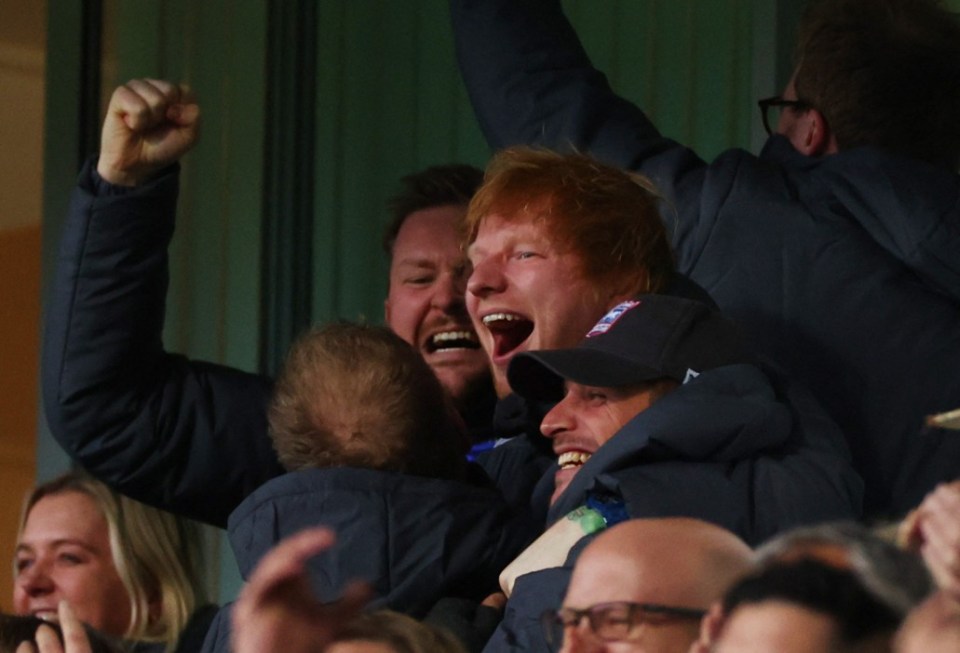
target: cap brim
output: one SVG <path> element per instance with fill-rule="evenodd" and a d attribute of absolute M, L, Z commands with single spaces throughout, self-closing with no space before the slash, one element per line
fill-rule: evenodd
<path fill-rule="evenodd" d="M 514 357 L 508 368 L 508 381 L 512 390 L 526 399 L 557 401 L 563 397 L 565 380 L 584 385 L 602 387 L 621 387 L 633 385 L 664 377 L 663 372 L 640 366 L 614 354 L 581 347 L 581 348 L 524 352 Z"/>

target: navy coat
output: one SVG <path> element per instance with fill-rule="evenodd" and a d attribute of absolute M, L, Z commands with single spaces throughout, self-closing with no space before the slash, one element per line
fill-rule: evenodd
<path fill-rule="evenodd" d="M 352 468 L 329 468 L 290 473 L 274 479 L 249 496 L 229 517 L 229 538 L 243 576 L 246 580 L 261 557 L 281 539 L 310 526 L 327 525 L 337 533 L 336 546 L 310 561 L 311 584 L 321 601 L 335 600 L 348 580 L 367 580 L 376 596 L 369 607 L 393 609 L 420 618 L 442 597 L 456 597 L 479 601 L 497 589 L 498 574 L 531 538 L 530 523 L 516 520 L 498 491 L 461 482 Z M 204 644 L 203 651 L 229 651 L 229 607 L 222 608 Z"/>

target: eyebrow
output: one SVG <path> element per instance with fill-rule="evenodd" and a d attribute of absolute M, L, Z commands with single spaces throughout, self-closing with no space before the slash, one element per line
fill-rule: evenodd
<path fill-rule="evenodd" d="M 48 547 L 55 549 L 65 546 L 75 546 L 91 553 L 100 553 L 100 549 L 91 546 L 79 540 L 67 538 L 61 538 L 49 542 Z M 27 543 L 18 543 L 15 550 L 15 554 L 22 552 L 27 552 L 34 553 L 38 547 L 35 545 Z"/>
<path fill-rule="evenodd" d="M 426 267 L 436 267 L 436 263 L 430 259 L 425 257 L 423 258 L 408 258 L 397 261 L 396 266 L 421 268 Z"/>
<path fill-rule="evenodd" d="M 476 241 L 475 241 L 468 244 L 463 248 L 463 252 L 466 257 L 468 257 L 475 253 L 479 252 L 482 253 L 486 251 L 482 248 L 478 248 L 476 245 Z"/>

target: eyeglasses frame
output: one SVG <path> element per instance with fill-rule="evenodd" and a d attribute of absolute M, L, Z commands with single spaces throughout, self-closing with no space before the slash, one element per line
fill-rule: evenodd
<path fill-rule="evenodd" d="M 702 609 L 647 603 L 637 603 L 625 601 L 614 601 L 596 604 L 583 609 L 563 607 L 558 610 L 548 610 L 541 614 L 540 620 L 542 629 L 547 642 L 552 646 L 559 645 L 563 642 L 554 642 L 555 627 L 559 625 L 564 628 L 579 625 L 586 616 L 592 633 L 602 640 L 607 641 L 617 641 L 618 638 L 604 638 L 597 630 L 595 619 L 600 610 L 607 609 L 617 606 L 628 606 L 628 628 L 632 630 L 636 626 L 650 621 L 650 617 L 655 615 L 664 619 L 700 619 L 708 612 Z M 573 618 L 564 618 L 563 613 L 567 615 Z"/>
<path fill-rule="evenodd" d="M 811 108 L 811 105 L 807 102 L 799 99 L 795 100 L 784 99 L 781 95 L 777 95 L 758 100 L 757 104 L 761 112 L 762 122 L 766 132 L 769 136 L 774 133 L 770 126 L 768 114 L 771 107 L 790 108 L 797 110 L 805 110 Z"/>

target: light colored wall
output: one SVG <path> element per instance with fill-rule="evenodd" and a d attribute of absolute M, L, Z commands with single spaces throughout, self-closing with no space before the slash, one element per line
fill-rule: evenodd
<path fill-rule="evenodd" d="M 46 3 L 35 0 L 4 0 L 0 5 L 0 145 L 4 154 L 0 159 L 0 610 L 9 611 L 12 607 L 12 583 L 11 564 L 22 497 L 35 480 L 35 437 L 37 420 L 41 253 L 42 159 Z"/>

